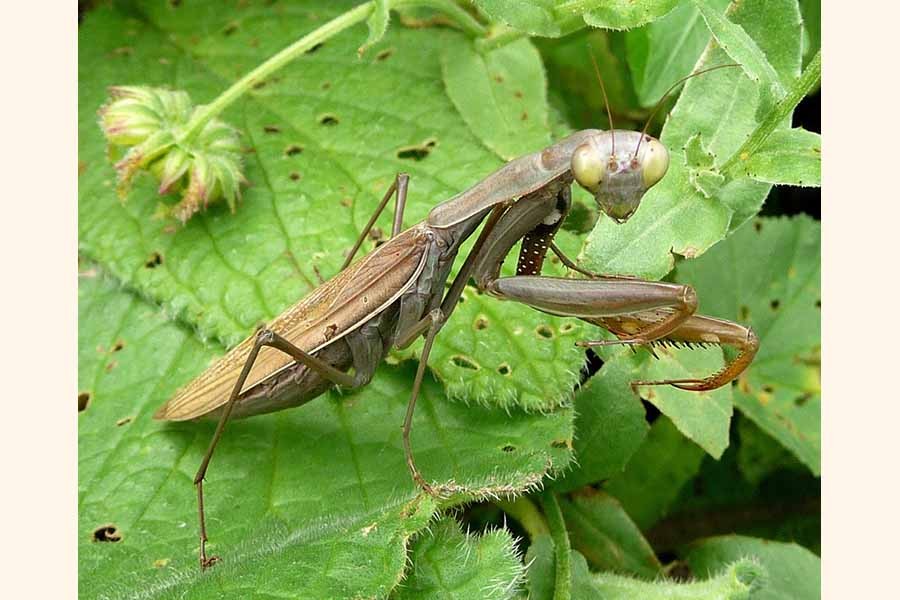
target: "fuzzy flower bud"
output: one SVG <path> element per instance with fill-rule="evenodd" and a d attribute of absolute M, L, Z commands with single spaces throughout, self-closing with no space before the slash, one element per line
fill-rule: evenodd
<path fill-rule="evenodd" d="M 163 205 L 157 215 L 177 217 L 183 224 L 193 215 L 223 197 L 233 213 L 240 198 L 240 185 L 247 183 L 242 173 L 242 160 L 238 132 L 221 120 L 211 119 L 196 134 L 187 139 L 185 135 L 189 122 L 201 107 L 193 107 L 186 92 L 136 86 L 110 87 L 110 99 L 99 111 L 99 123 L 108 141 L 110 158 L 118 157 L 114 165 L 118 175 L 117 193 L 124 199 L 130 191 L 135 174 L 143 170 L 152 174 L 160 181 L 159 194 L 181 193 L 181 201 L 174 205 Z"/>

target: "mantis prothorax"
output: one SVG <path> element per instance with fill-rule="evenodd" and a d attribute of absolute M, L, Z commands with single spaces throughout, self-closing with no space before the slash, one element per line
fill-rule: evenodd
<path fill-rule="evenodd" d="M 719 371 L 705 378 L 638 382 L 633 385 L 671 385 L 688 390 L 711 390 L 731 382 L 750 364 L 759 344 L 752 330 L 731 322 L 694 314 L 698 301 L 691 286 L 590 273 L 580 268 L 552 242 L 571 205 L 570 188 L 573 180 L 593 195 L 601 211 L 619 223 L 627 220 L 637 209 L 645 192 L 663 178 L 670 158 L 664 145 L 644 132 L 588 129 L 576 133 L 540 151 L 514 160 L 465 191 L 434 207 L 425 220 L 401 232 L 409 178 L 399 173 L 350 252 L 341 271 L 234 348 L 181 390 L 155 414 L 156 418 L 177 421 L 213 416 L 220 420 L 195 478 L 200 518 L 200 567 L 210 567 L 218 557 L 208 557 L 202 482 L 227 420 L 303 405 L 333 387 L 356 388 L 367 384 L 390 347 L 406 347 L 423 334 L 425 338 L 402 429 L 406 461 L 414 481 L 426 492 L 437 494 L 441 488 L 427 483 L 417 468 L 410 442 L 412 417 L 434 339 L 453 311 L 470 277 L 480 288 L 501 299 L 518 301 L 548 313 L 579 318 L 612 331 L 618 340 L 584 341 L 580 345 L 691 343 L 730 345 L 740 349 L 739 354 Z M 392 198 L 396 198 L 391 238 L 356 263 L 350 264 L 363 239 Z M 555 252 L 564 264 L 588 278 L 576 279 L 540 276 L 547 251 Z M 448 290 L 445 285 L 459 249 L 484 221 L 484 227 Z M 516 276 L 499 277 L 502 260 L 522 240 Z"/>

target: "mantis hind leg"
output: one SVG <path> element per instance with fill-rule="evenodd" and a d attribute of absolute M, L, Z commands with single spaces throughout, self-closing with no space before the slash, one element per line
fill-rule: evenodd
<path fill-rule="evenodd" d="M 265 346 L 273 347 L 284 352 L 330 381 L 337 385 L 352 387 L 355 383 L 354 377 L 305 352 L 271 330 L 264 329 L 257 334 L 254 344 L 232 390 L 230 397 L 224 408 L 209 446 L 194 478 L 198 499 L 198 511 L 200 531 L 200 561 L 201 569 L 205 569 L 213 565 L 220 559 L 216 556 L 207 557 L 206 546 L 208 539 L 205 521 L 203 482 L 213 454 L 222 435 L 225 426 L 239 398 L 243 387 L 261 349 Z"/>

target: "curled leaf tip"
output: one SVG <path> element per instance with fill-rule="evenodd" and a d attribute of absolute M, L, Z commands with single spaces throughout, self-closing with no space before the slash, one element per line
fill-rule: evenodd
<path fill-rule="evenodd" d="M 157 208 L 156 217 L 175 217 L 184 224 L 195 214 L 223 198 L 233 213 L 240 198 L 240 186 L 248 183 L 242 172 L 243 164 L 238 131 L 219 119 L 210 119 L 196 135 L 187 139 L 184 133 L 190 121 L 201 107 L 194 107 L 187 92 L 141 86 L 111 86 L 109 90 L 109 100 L 98 110 L 99 124 L 108 142 L 108 156 L 122 156 L 114 164 L 118 177 L 117 192 L 124 201 L 130 191 L 135 177 L 141 170 L 152 174 L 159 182 L 158 191 L 160 195 L 182 193 L 181 201 L 168 209 Z"/>

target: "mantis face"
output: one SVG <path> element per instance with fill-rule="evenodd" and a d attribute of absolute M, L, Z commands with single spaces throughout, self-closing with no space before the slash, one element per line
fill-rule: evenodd
<path fill-rule="evenodd" d="M 576 149 L 572 157 L 572 172 L 577 183 L 594 195 L 600 209 L 618 223 L 625 222 L 636 211 L 645 192 L 663 178 L 668 168 L 669 159 L 666 147 L 653 137 L 638 132 L 617 130 L 604 132 L 592 137 Z"/>

